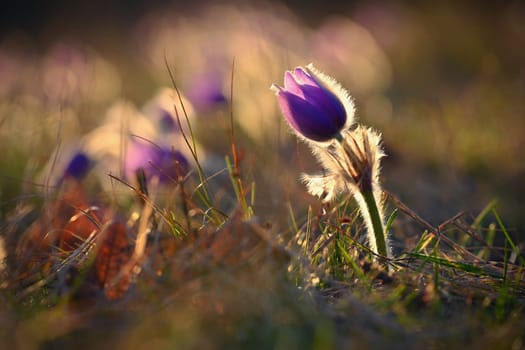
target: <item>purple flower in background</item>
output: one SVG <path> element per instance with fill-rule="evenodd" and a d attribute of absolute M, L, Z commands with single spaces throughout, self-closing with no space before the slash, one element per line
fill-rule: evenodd
<path fill-rule="evenodd" d="M 72 177 L 78 180 L 80 180 L 84 178 L 92 167 L 92 162 L 90 158 L 86 154 L 82 152 L 77 152 L 72 158 L 68 164 L 66 168 L 64 173 L 64 177 Z"/>
<path fill-rule="evenodd" d="M 287 71 L 284 78 L 284 88 L 273 84 L 272 88 L 277 94 L 280 106 L 286 120 L 297 134 L 309 140 L 321 142 L 327 142 L 337 137 L 343 129 L 353 123 L 354 105 L 348 94 L 336 81 L 317 70 L 311 65 L 295 68 L 293 72 Z"/>
<path fill-rule="evenodd" d="M 131 178 L 136 176 L 137 171 L 143 170 L 147 180 L 157 176 L 162 184 L 176 181 L 180 177 L 185 175 L 189 169 L 189 163 L 182 153 L 177 151 L 162 147 L 144 140 L 139 140 L 133 139 L 129 144 L 125 165 L 126 177 Z"/>
<path fill-rule="evenodd" d="M 159 123 L 160 129 L 161 131 L 176 132 L 180 131 L 179 127 L 178 122 L 175 118 L 176 118 L 173 114 L 162 108 L 159 108 Z"/>
<path fill-rule="evenodd" d="M 194 112 L 192 106 L 184 96 L 179 94 L 176 90 L 169 88 L 162 88 L 153 98 L 146 102 L 141 111 L 143 116 L 152 123 L 152 125 L 158 133 L 155 137 L 148 136 L 148 139 L 158 141 L 158 137 L 165 137 L 165 141 L 173 136 L 181 132 L 180 127 L 182 127 L 185 133 L 190 134 L 187 125 L 186 116 L 192 122 Z M 177 114 L 180 119 L 181 125 L 179 125 Z M 134 133 L 137 133 L 142 135 L 140 131 Z"/>
<path fill-rule="evenodd" d="M 198 112 L 205 113 L 226 102 L 227 100 L 223 92 L 223 75 L 217 72 L 208 72 L 192 78 L 187 93 L 188 98 L 194 107 Z"/>

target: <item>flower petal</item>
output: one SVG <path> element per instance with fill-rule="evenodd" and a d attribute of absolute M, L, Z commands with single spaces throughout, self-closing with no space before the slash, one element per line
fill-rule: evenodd
<path fill-rule="evenodd" d="M 91 167 L 92 163 L 91 159 L 83 152 L 78 152 L 70 161 L 65 171 L 65 176 L 71 176 L 79 180 L 85 177 L 85 176 L 89 171 Z"/>
<path fill-rule="evenodd" d="M 298 96 L 304 98 L 304 94 L 299 83 L 296 80 L 294 76 L 291 72 L 287 71 L 286 73 L 285 71 L 284 84 L 284 89 L 288 92 Z"/>
<path fill-rule="evenodd" d="M 339 131 L 339 129 L 326 114 L 324 110 L 306 100 L 286 91 L 282 91 L 278 96 L 281 108 L 285 117 L 291 126 L 302 135 L 307 138 L 311 139 L 315 141 L 324 142 L 329 140 L 335 137 Z"/>
<path fill-rule="evenodd" d="M 333 123 L 334 127 L 338 129 L 342 128 L 346 122 L 346 112 L 341 102 L 331 93 L 323 88 L 307 85 L 301 86 L 301 89 L 305 100 L 325 112 L 326 117 Z"/>
<path fill-rule="evenodd" d="M 295 67 L 294 73 L 296 80 L 300 83 L 304 85 L 319 86 L 321 85 L 308 73 L 302 68 L 301 67 L 297 67 L 296 69 Z"/>

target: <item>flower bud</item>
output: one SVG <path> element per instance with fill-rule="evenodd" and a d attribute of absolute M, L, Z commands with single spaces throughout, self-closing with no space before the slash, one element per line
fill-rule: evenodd
<path fill-rule="evenodd" d="M 354 122 L 354 105 L 348 93 L 333 79 L 316 70 L 311 64 L 305 67 L 296 67 L 293 72 L 287 71 L 284 78 L 284 88 L 273 84 L 272 89 L 276 92 L 282 112 L 285 118 L 294 131 L 300 136 L 309 140 L 320 142 L 326 142 L 338 137 L 342 131 Z"/>

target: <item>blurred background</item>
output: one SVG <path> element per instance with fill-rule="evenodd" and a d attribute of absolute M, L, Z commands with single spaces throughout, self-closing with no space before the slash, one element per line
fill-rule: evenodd
<path fill-rule="evenodd" d="M 163 87 L 172 85 L 167 65 L 184 96 L 203 150 L 210 160 L 214 154 L 220 159 L 229 151 L 228 120 L 232 104 L 247 171 L 258 180 L 257 198 L 270 214 L 293 189 L 304 194 L 304 188 L 297 180 L 299 172 L 319 169 L 306 150 L 288 131 L 269 86 L 273 83 L 282 84 L 284 70 L 312 62 L 343 85 L 355 99 L 359 121 L 382 131 L 388 156 L 383 163 L 383 179 L 386 189 L 400 197 L 407 205 L 436 225 L 462 210 L 475 215 L 495 198 L 508 230 L 525 238 L 525 182 L 524 141 L 525 125 L 525 6 L 518 1 L 498 2 L 406 2 L 294 1 L 269 2 L 251 1 L 79 1 L 3 1 L 0 5 L 0 208 L 2 219 L 22 194 L 31 191 L 57 144 L 74 144 L 106 121 L 109 108 L 119 101 L 128 101 L 140 109 Z M 305 195 L 294 200 L 313 200 Z M 308 204 L 296 203 L 299 211 Z M 233 102 L 231 95 L 233 59 Z"/>

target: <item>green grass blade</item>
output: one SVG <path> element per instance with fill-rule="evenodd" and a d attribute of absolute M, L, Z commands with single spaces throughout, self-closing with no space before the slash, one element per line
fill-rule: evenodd
<path fill-rule="evenodd" d="M 426 255 L 417 253 L 409 253 L 409 255 L 413 257 L 418 259 L 422 259 L 425 263 L 430 262 L 438 264 L 442 266 L 456 269 L 465 272 L 477 275 L 484 275 L 499 278 L 503 278 L 502 275 L 474 265 L 468 263 L 462 262 L 452 261 L 439 257 L 430 255 Z"/>
<path fill-rule="evenodd" d="M 502 231 L 506 239 L 512 250 L 519 260 L 521 265 L 525 265 L 525 260 L 521 255 L 518 248 L 517 247 L 514 243 L 510 236 L 501 219 L 499 215 L 495 209 L 492 209 L 492 212 L 496 219 L 500 228 Z"/>
<path fill-rule="evenodd" d="M 390 215 L 386 223 L 385 228 L 385 232 L 387 233 L 389 232 L 394 221 L 397 216 L 398 212 L 398 210 L 399 209 L 395 208 Z"/>
<path fill-rule="evenodd" d="M 473 229 L 474 228 L 479 228 L 482 222 L 487 216 L 488 214 L 494 210 L 498 202 L 498 200 L 494 199 L 486 205 L 484 209 L 479 213 L 472 224 Z"/>

